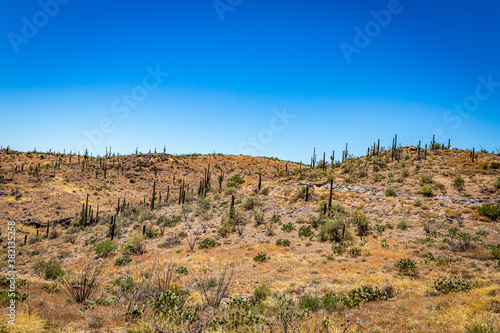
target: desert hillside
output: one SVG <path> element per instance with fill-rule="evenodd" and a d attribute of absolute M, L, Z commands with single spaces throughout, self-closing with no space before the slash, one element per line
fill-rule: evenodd
<path fill-rule="evenodd" d="M 7 332 L 422 332 L 475 332 L 472 327 L 483 327 L 497 333 L 500 316 L 500 206 L 500 153 L 454 149 L 432 143 L 429 149 L 408 146 L 385 149 L 374 144 L 363 157 L 354 157 L 345 152 L 339 162 L 327 153 L 302 164 L 273 158 L 214 154 L 173 155 L 153 152 L 96 157 L 44 152 L 20 152 L 8 149 L 0 150 L 0 218 L 2 257 L 8 258 L 8 221 L 15 221 L 15 263 L 17 271 L 16 326 Z M 7 307 L 9 261 L 1 260 L 2 302 Z M 0 324 L 0 333 L 8 328 Z"/>

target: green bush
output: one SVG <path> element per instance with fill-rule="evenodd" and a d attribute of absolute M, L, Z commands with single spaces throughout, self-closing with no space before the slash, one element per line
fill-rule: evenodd
<path fill-rule="evenodd" d="M 271 295 L 271 291 L 270 288 L 265 285 L 265 283 L 262 283 L 261 285 L 255 288 L 254 293 L 255 299 L 258 301 L 264 300 Z"/>
<path fill-rule="evenodd" d="M 460 192 L 465 190 L 465 182 L 464 178 L 460 176 L 456 176 L 454 179 L 453 184 L 454 187 Z"/>
<path fill-rule="evenodd" d="M 395 197 L 396 195 L 396 191 L 394 187 L 393 186 L 389 186 L 385 191 L 385 196 L 388 197 Z"/>
<path fill-rule="evenodd" d="M 35 243 L 39 241 L 41 241 L 41 237 L 36 235 L 37 234 L 33 234 L 28 237 L 27 243 L 30 245 Z"/>
<path fill-rule="evenodd" d="M 398 223 L 396 225 L 397 228 L 403 230 L 409 229 L 408 228 L 409 223 L 407 219 L 403 217 L 401 217 L 400 219 L 399 217 Z"/>
<path fill-rule="evenodd" d="M 63 275 L 64 273 L 60 265 L 60 262 L 54 259 L 50 259 L 45 265 L 44 271 L 45 273 L 45 278 L 48 279 L 54 280 Z"/>
<path fill-rule="evenodd" d="M 493 245 L 489 247 L 490 251 L 494 258 L 500 260 L 500 244 L 496 244 L 498 245 Z"/>
<path fill-rule="evenodd" d="M 123 243 L 122 242 L 120 249 L 121 251 L 124 255 L 141 254 L 144 252 L 143 246 L 144 248 L 144 241 L 145 237 L 141 234 L 135 234 L 130 237 Z"/>
<path fill-rule="evenodd" d="M 178 235 L 178 237 L 182 239 L 187 238 L 188 234 L 187 236 L 187 233 L 182 231 L 182 233 L 181 231 Z"/>
<path fill-rule="evenodd" d="M 500 163 L 496 162 L 492 161 L 494 162 L 491 162 L 491 166 L 490 164 L 491 169 L 499 169 L 500 167 Z"/>
<path fill-rule="evenodd" d="M 267 195 L 269 194 L 269 190 L 266 188 L 262 190 L 261 192 L 262 193 L 260 194 Z"/>
<path fill-rule="evenodd" d="M 299 306 L 301 309 L 308 310 L 312 312 L 315 312 L 319 310 L 321 305 L 321 299 L 318 297 L 310 295 L 307 295 L 299 297 Z"/>
<path fill-rule="evenodd" d="M 308 237 L 312 236 L 311 226 L 309 225 L 307 226 L 301 226 L 298 233 L 299 237 Z"/>
<path fill-rule="evenodd" d="M 188 275 L 188 269 L 184 266 L 180 266 L 175 269 L 175 271 L 176 273 L 182 275 Z"/>
<path fill-rule="evenodd" d="M 370 286 L 364 286 L 357 289 L 352 290 L 346 295 L 340 295 L 332 293 L 328 293 L 324 295 L 321 299 L 323 306 L 327 311 L 332 312 L 334 311 L 339 312 L 343 311 L 346 307 L 350 309 L 358 306 L 362 303 L 376 301 L 383 301 L 388 299 L 387 292 L 382 290 L 377 285 L 374 290 L 374 288 Z"/>
<path fill-rule="evenodd" d="M 497 178 L 494 184 L 495 188 L 500 189 L 500 177 L 497 177 Z"/>
<path fill-rule="evenodd" d="M 478 207 L 478 211 L 479 215 L 484 216 L 489 218 L 493 221 L 496 221 L 500 215 L 500 205 L 493 205 L 489 203 L 487 203 L 480 207 Z"/>
<path fill-rule="evenodd" d="M 258 204 L 258 200 L 257 197 L 253 196 L 249 196 L 247 197 L 246 197 L 242 204 L 242 208 L 246 210 L 251 210 L 255 208 Z"/>
<path fill-rule="evenodd" d="M 49 232 L 48 237 L 48 239 L 55 239 L 59 237 L 59 234 L 57 230 L 53 229 Z"/>
<path fill-rule="evenodd" d="M 281 229 L 282 231 L 286 232 L 290 232 L 296 229 L 295 225 L 291 222 L 288 223 L 283 225 Z"/>
<path fill-rule="evenodd" d="M 259 262 L 264 262 L 269 260 L 271 258 L 269 257 L 264 253 L 261 252 L 257 254 L 253 259 L 254 261 Z"/>
<path fill-rule="evenodd" d="M 425 185 L 426 186 L 422 186 L 421 190 L 423 195 L 426 197 L 432 197 L 433 193 L 433 190 L 431 186 Z"/>
<path fill-rule="evenodd" d="M 415 276 L 419 273 L 417 273 L 417 268 L 416 264 L 413 260 L 409 259 L 399 259 L 397 263 L 396 262 L 396 266 L 398 269 L 400 274 L 402 275 L 411 276 Z"/>
<path fill-rule="evenodd" d="M 278 239 L 275 244 L 275 245 L 280 246 L 290 246 L 290 241 L 287 239 Z"/>
<path fill-rule="evenodd" d="M 332 244 L 332 250 L 334 254 L 344 254 L 347 250 L 348 246 L 349 245 L 343 242 L 341 242 L 337 244 Z"/>
<path fill-rule="evenodd" d="M 116 259 L 114 265 L 116 266 L 120 266 L 129 264 L 132 260 L 130 257 L 124 256 L 125 257 L 120 257 Z"/>
<path fill-rule="evenodd" d="M 350 230 L 347 221 L 342 217 L 337 216 L 332 220 L 328 220 L 322 225 L 319 228 L 318 241 L 330 241 L 339 242 L 343 240 L 351 238 Z"/>
<path fill-rule="evenodd" d="M 208 249 L 216 247 L 222 245 L 211 238 L 204 238 L 200 243 L 198 247 L 200 249 Z"/>
<path fill-rule="evenodd" d="M 118 248 L 111 240 L 107 240 L 105 241 L 100 243 L 96 245 L 95 246 L 95 253 L 100 257 L 105 257 Z"/>
<path fill-rule="evenodd" d="M 245 182 L 245 181 L 241 175 L 240 174 L 236 174 L 230 178 L 229 179 L 226 185 L 228 187 L 232 187 L 237 188 L 242 184 Z"/>
<path fill-rule="evenodd" d="M 456 276 L 456 277 L 450 280 L 444 279 L 442 280 L 438 279 L 434 284 L 434 288 L 437 293 L 441 294 L 445 294 L 450 292 L 454 292 L 465 291 L 470 290 L 472 287 L 472 283 L 469 281 L 465 279 L 461 279 L 460 277 Z"/>

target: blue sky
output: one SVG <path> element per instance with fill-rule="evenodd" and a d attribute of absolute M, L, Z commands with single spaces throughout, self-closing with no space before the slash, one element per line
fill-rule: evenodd
<path fill-rule="evenodd" d="M 451 138 L 452 147 L 500 149 L 500 75 L 499 2 L 407 0 L 397 1 L 312 0 L 308 1 L 220 0 L 124 1 L 62 0 L 20 1 L 6 0 L 0 3 L 0 144 L 20 150 L 78 150 L 87 148 L 95 154 L 104 154 L 106 145 L 123 154 L 166 146 L 169 153 L 214 152 L 276 156 L 284 159 L 308 162 L 314 146 L 319 154 L 335 150 L 338 157 L 348 141 L 351 154 L 365 154 L 367 146 L 380 137 L 383 146 L 389 146 L 395 133 L 404 145 L 430 141 L 434 132 L 442 143 Z"/>

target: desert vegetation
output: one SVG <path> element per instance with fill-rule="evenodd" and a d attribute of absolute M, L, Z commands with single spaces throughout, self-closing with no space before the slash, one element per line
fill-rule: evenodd
<path fill-rule="evenodd" d="M 0 154 L 1 251 L 6 258 L 8 221 L 15 221 L 17 279 L 15 296 L 18 306 L 18 324 L 13 332 L 125 332 L 129 333 L 200 332 L 499 332 L 500 302 L 500 185 L 500 152 L 460 150 L 434 141 L 414 147 L 398 145 L 396 135 L 389 149 L 382 146 L 379 139 L 369 146 L 365 156 L 354 157 L 346 150 L 318 161 L 315 148 L 309 164 L 272 158 L 211 154 L 174 155 L 153 151 L 123 156 L 112 152 L 95 157 L 85 153 L 21 152 L 2 147 Z M 0 279 L 3 289 L 9 285 L 7 261 L 2 261 Z M 7 305 L 12 297 L 4 290 L 0 294 L 1 305 Z M 0 333 L 8 328 L 0 325 Z"/>

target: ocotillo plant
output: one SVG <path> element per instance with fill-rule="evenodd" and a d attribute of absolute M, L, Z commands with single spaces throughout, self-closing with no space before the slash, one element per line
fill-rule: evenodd
<path fill-rule="evenodd" d="M 48 238 L 49 232 L 50 223 L 48 220 L 47 224 L 46 233 L 47 238 Z"/>
<path fill-rule="evenodd" d="M 261 173 L 259 173 L 258 189 L 259 193 L 261 190 Z"/>
<path fill-rule="evenodd" d="M 308 194 L 309 190 L 309 185 L 306 185 L 305 197 L 305 201 L 308 202 L 309 192 Z"/>

